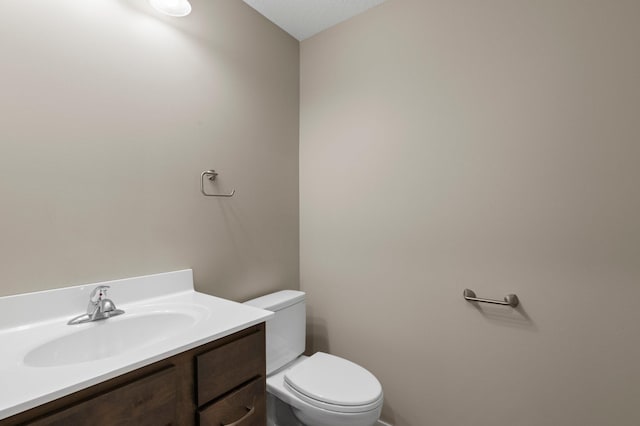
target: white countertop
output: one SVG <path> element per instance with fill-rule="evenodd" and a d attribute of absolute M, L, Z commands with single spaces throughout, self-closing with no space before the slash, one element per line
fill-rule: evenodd
<path fill-rule="evenodd" d="M 194 291 L 191 270 L 180 271 L 6 297 L 0 297 L 0 398 L 0 420 L 152 363 L 196 347 L 265 321 L 273 316 L 271 312 Z M 101 331 L 122 321 L 157 313 L 177 311 L 193 313 L 194 323 L 183 329 L 154 337 L 145 344 L 119 350 L 116 354 L 99 359 L 51 366 L 33 366 L 25 361 L 25 356 L 39 346 L 79 331 L 94 329 L 95 344 L 113 344 L 101 336 Z M 66 325 L 69 319 L 85 312 L 91 290 L 98 285 L 110 285 L 108 296 L 125 314 L 105 320 L 77 325 Z M 82 346 L 73 350 L 83 351 Z M 51 354 L 53 360 L 57 354 Z"/>

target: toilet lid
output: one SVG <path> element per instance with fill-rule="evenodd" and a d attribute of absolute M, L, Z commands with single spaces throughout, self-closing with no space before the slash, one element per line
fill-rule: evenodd
<path fill-rule="evenodd" d="M 382 403 L 382 390 L 381 385 L 374 375 L 362 367 L 345 359 L 322 352 L 318 352 L 289 370 L 285 375 L 284 379 L 289 388 L 311 404 L 324 408 L 344 412 L 355 412 L 373 410 Z"/>

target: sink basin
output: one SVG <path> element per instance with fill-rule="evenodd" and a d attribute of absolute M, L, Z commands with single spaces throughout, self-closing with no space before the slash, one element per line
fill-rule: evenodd
<path fill-rule="evenodd" d="M 198 317 L 189 313 L 160 311 L 129 315 L 83 324 L 81 329 L 46 342 L 30 350 L 24 357 L 24 364 L 33 367 L 54 367 L 93 361 L 111 357 L 169 338 L 196 324 Z"/>
<path fill-rule="evenodd" d="M 191 269 L 165 273 L 0 297 L 0 383 L 10 385 L 0 386 L 0 425 L 7 418 L 173 356 L 195 348 L 265 321 L 275 315 L 270 312 L 195 291 Z M 112 299 L 125 313 L 108 319 L 67 326 L 68 320 L 81 314 L 96 286 L 109 286 Z"/>

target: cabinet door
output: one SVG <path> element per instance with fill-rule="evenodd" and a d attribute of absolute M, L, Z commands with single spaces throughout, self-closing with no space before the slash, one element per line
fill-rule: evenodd
<path fill-rule="evenodd" d="M 256 377 L 265 375 L 265 336 L 263 330 L 248 335 L 205 353 L 196 356 L 197 386 L 197 405 L 201 406 L 217 398 L 238 386 Z"/>
<path fill-rule="evenodd" d="M 198 411 L 199 426 L 264 426 L 266 423 L 266 412 L 265 381 L 264 377 L 259 377 L 221 399 L 215 402 L 206 408 Z"/>
<path fill-rule="evenodd" d="M 165 369 L 111 390 L 62 410 L 27 423 L 34 426 L 78 426 L 82 425 L 103 426 L 133 425 L 138 426 L 157 426 L 176 425 L 176 372 L 174 367 L 169 367 Z"/>

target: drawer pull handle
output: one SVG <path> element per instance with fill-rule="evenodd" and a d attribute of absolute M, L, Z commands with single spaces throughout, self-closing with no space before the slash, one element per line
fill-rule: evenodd
<path fill-rule="evenodd" d="M 221 424 L 221 426 L 238 426 L 255 412 L 255 406 L 251 407 L 252 408 L 246 407 L 248 411 L 243 417 L 231 423 L 225 424 Z"/>

